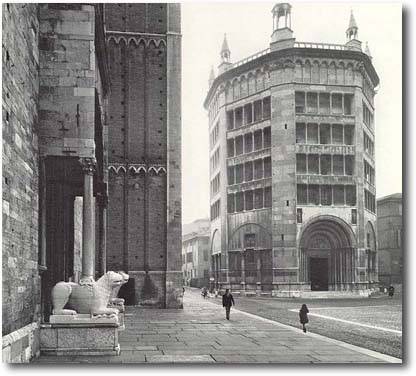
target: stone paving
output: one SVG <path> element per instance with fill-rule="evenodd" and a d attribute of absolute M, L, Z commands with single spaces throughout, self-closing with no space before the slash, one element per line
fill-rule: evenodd
<path fill-rule="evenodd" d="M 232 309 L 230 322 L 226 320 L 223 308 L 202 298 L 198 292 L 187 290 L 184 297 L 184 310 L 160 310 L 135 307 L 127 307 L 126 318 L 126 330 L 120 333 L 121 356 L 41 356 L 35 363 L 204 363 L 375 363 L 401 362 L 394 358 L 310 333 L 305 334 L 300 330 L 247 313 Z"/>

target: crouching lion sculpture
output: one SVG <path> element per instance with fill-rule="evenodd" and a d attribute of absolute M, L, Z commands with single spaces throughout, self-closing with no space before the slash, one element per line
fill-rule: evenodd
<path fill-rule="evenodd" d="M 125 277 L 118 273 L 109 271 L 95 282 L 83 285 L 71 282 L 59 282 L 52 288 L 53 315 L 65 315 L 88 314 L 95 317 L 112 317 L 118 315 L 119 309 L 108 307 L 110 298 L 114 289 L 118 288 L 125 283 Z"/>

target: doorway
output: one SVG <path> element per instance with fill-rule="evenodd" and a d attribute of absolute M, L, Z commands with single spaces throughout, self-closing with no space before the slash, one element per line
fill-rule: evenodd
<path fill-rule="evenodd" d="M 328 291 L 328 258 L 310 257 L 310 271 L 311 291 Z"/>

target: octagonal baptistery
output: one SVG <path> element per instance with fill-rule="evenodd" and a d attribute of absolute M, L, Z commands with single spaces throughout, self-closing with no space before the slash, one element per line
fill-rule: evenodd
<path fill-rule="evenodd" d="M 212 68 L 209 83 L 209 90 L 204 105 L 209 114 L 211 207 L 211 288 L 230 288 L 243 294 L 271 294 L 277 296 L 318 296 L 323 294 L 348 295 L 366 295 L 377 284 L 376 215 L 375 210 L 374 97 L 379 81 L 368 47 L 363 53 L 358 36 L 358 28 L 352 12 L 346 33 L 348 41 L 344 44 L 308 43 L 295 41 L 291 27 L 291 5 L 286 3 L 276 5 L 272 11 L 274 28 L 269 48 L 236 63 L 231 63 L 228 42 L 224 36 L 217 78 Z"/>

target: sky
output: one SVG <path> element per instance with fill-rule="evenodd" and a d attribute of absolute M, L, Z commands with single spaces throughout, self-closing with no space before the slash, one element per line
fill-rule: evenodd
<path fill-rule="evenodd" d="M 269 47 L 272 24 L 271 9 L 275 3 L 267 2 L 188 2 L 182 5 L 182 166 L 183 223 L 188 223 L 196 219 L 209 216 L 209 168 L 208 123 L 207 113 L 203 107 L 203 102 L 207 93 L 209 73 L 212 65 L 217 75 L 217 67 L 220 61 L 219 53 L 225 32 L 231 52 L 231 61 L 235 62 Z M 346 40 L 345 33 L 352 9 L 358 26 L 358 39 L 362 41 L 364 49 L 367 40 L 373 59 L 373 63 L 380 78 L 380 85 L 375 99 L 376 159 L 376 180 L 377 198 L 402 191 L 402 104 L 401 100 L 402 64 L 402 12 L 400 3 L 353 2 L 345 3 L 336 1 L 327 3 L 307 2 L 292 2 L 292 27 L 296 41 L 345 44 Z"/>

